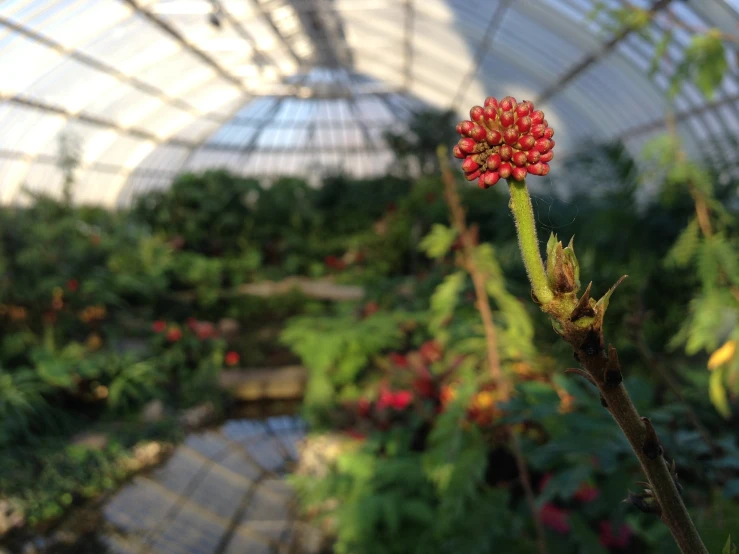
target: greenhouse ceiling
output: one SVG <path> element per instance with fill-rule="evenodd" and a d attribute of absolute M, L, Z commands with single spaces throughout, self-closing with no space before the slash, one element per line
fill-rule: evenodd
<path fill-rule="evenodd" d="M 181 171 L 221 166 L 246 175 L 318 175 L 331 168 L 362 176 L 383 173 L 393 157 L 382 140 L 385 129 L 402 130 L 410 115 L 426 107 L 463 111 L 490 95 L 528 98 L 545 108 L 550 121 L 558 128 L 559 152 L 573 151 L 592 141 L 620 138 L 635 152 L 666 124 L 668 76 L 691 37 L 690 29 L 715 27 L 736 34 L 739 22 L 738 0 L 629 0 L 650 12 L 652 31 L 658 35 L 671 23 L 680 22 L 667 56 L 654 76 L 647 71 L 655 46 L 632 31 L 609 34 L 589 14 L 596 2 L 583 0 L 4 0 L 0 6 L 0 203 L 22 203 L 24 189 L 60 193 L 64 162 L 71 150 L 77 159 L 75 201 L 113 206 L 127 203 L 136 192 L 166 185 Z M 693 143 L 739 129 L 739 88 L 736 59 L 718 94 L 709 101 L 693 86 L 684 86 L 671 109 L 684 137 Z M 609 0 L 606 4 L 623 5 L 627 0 Z M 72 145 L 61 155 L 60 144 Z"/>

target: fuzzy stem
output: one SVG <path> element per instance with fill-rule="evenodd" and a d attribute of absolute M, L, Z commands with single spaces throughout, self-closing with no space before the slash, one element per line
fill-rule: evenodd
<path fill-rule="evenodd" d="M 533 211 L 530 198 L 525 181 L 519 181 L 509 180 L 510 201 L 509 205 L 514 216 L 521 254 L 536 299 L 543 305 L 548 304 L 553 298 L 553 293 L 549 287 L 540 252 Z"/>

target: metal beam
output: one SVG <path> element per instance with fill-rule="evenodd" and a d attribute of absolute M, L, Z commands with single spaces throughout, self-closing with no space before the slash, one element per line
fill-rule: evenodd
<path fill-rule="evenodd" d="M 166 34 L 170 36 L 184 48 L 204 63 L 213 69 L 219 75 L 224 79 L 237 87 L 245 95 L 250 96 L 251 94 L 242 81 L 222 67 L 215 59 L 196 47 L 191 43 L 176 29 L 168 23 L 154 14 L 150 11 L 140 6 L 136 0 L 119 0 L 132 8 L 135 12 L 139 14 Z"/>
<path fill-rule="evenodd" d="M 250 2 L 256 12 L 259 14 L 278 37 L 299 67 L 303 65 L 303 61 L 292 48 L 292 46 L 284 35 L 280 31 L 277 27 L 269 14 L 258 0 L 250 0 Z"/>
<path fill-rule="evenodd" d="M 85 169 L 93 170 L 98 172 L 119 175 L 126 172 L 132 174 L 156 177 L 166 177 L 170 178 L 176 175 L 177 171 L 143 168 L 139 168 L 132 170 L 119 165 L 95 162 L 86 165 Z M 58 156 L 43 153 L 35 154 L 31 154 L 10 150 L 0 149 L 0 159 L 4 159 L 27 162 L 36 162 L 47 165 L 56 165 L 59 160 Z"/>
<path fill-rule="evenodd" d="M 632 33 L 632 29 L 627 28 L 620 31 L 610 39 L 604 43 L 598 51 L 586 55 L 582 59 L 567 70 L 562 76 L 540 93 L 534 103 L 538 105 L 545 102 L 560 92 L 578 76 L 593 65 L 599 61 L 615 48 L 618 44 Z M 650 20 L 654 15 L 668 6 L 673 0 L 656 0 L 648 10 Z"/>
<path fill-rule="evenodd" d="M 251 47 L 258 61 L 259 65 L 265 64 L 269 61 L 270 65 L 275 68 L 281 79 L 284 81 L 285 76 L 279 66 L 268 54 L 261 50 L 256 41 L 246 29 L 239 20 L 236 19 L 223 5 L 219 0 L 211 0 L 212 4 L 217 7 L 219 12 L 228 22 L 240 37 L 244 39 Z"/>
<path fill-rule="evenodd" d="M 455 112 L 459 110 L 459 104 L 477 73 L 494 40 L 499 29 L 506 11 L 510 5 L 511 0 L 500 0 L 489 21 L 479 45 L 475 53 L 474 61 L 467 74 L 463 77 L 457 90 L 454 96 L 450 107 Z"/>
<path fill-rule="evenodd" d="M 29 98 L 17 95 L 13 96 L 0 93 L 0 100 L 33 109 L 39 110 L 44 112 L 62 116 L 68 119 L 75 119 L 95 126 L 113 129 L 123 134 L 154 142 L 156 144 L 161 144 L 165 143 L 176 146 L 188 148 L 192 146 L 191 142 L 179 139 L 163 139 L 145 130 L 132 127 L 123 127 L 114 121 L 103 118 L 82 112 L 77 113 L 73 113 L 62 107 L 46 103 L 42 101 Z"/>
<path fill-rule="evenodd" d="M 124 73 L 111 66 L 75 49 L 68 48 L 57 42 L 26 27 L 18 24 L 0 15 L 0 25 L 36 43 L 47 47 L 82 64 L 104 73 L 140 91 L 155 97 L 164 103 L 205 119 L 220 123 L 227 122 L 223 117 L 213 113 L 203 113 L 194 106 L 179 98 L 172 97 L 160 89 L 133 76 Z"/>
<path fill-rule="evenodd" d="M 734 95 L 687 110 L 682 111 L 670 116 L 655 119 L 649 122 L 632 127 L 618 134 L 614 138 L 619 140 L 623 140 L 636 137 L 666 127 L 668 121 L 673 120 L 678 123 L 692 118 L 700 116 L 724 106 L 732 106 L 739 102 L 739 93 Z"/>

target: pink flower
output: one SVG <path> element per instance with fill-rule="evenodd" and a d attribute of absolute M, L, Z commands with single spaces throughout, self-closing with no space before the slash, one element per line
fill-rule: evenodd
<path fill-rule="evenodd" d="M 625 524 L 621 524 L 615 533 L 611 521 L 604 520 L 599 523 L 600 535 L 599 539 L 601 544 L 608 548 L 617 548 L 622 549 L 627 547 L 631 541 L 632 532 L 629 526 Z"/>
<path fill-rule="evenodd" d="M 542 524 L 560 534 L 567 534 L 571 529 L 569 521 L 569 512 L 550 503 L 546 503 L 541 508 L 539 512 L 539 518 Z"/>

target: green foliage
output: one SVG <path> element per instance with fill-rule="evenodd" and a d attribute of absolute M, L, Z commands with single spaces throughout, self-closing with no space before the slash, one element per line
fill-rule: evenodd
<path fill-rule="evenodd" d="M 437 259 L 446 256 L 457 237 L 457 233 L 452 229 L 440 224 L 435 224 L 432 228 L 430 233 L 419 243 L 419 248 L 423 251 L 431 258 Z"/>
<path fill-rule="evenodd" d="M 399 312 L 387 313 L 379 312 L 371 316 L 359 320 L 353 315 L 338 317 L 317 317 L 305 316 L 293 318 L 287 324 L 280 337 L 281 342 L 289 346 L 301 359 L 310 372 L 304 399 L 307 419 L 314 424 L 320 423 L 322 417 L 343 394 L 352 394 L 361 371 L 366 368 L 372 357 L 390 349 L 400 347 L 405 335 L 400 325 L 411 319 L 410 315 Z"/>
<path fill-rule="evenodd" d="M 432 334 L 445 343 L 448 338 L 448 334 L 444 329 L 453 314 L 459 300 L 459 295 L 465 283 L 466 278 L 463 271 L 452 273 L 445 277 L 443 283 L 438 286 L 431 297 L 430 302 L 430 311 L 429 328 Z"/>

